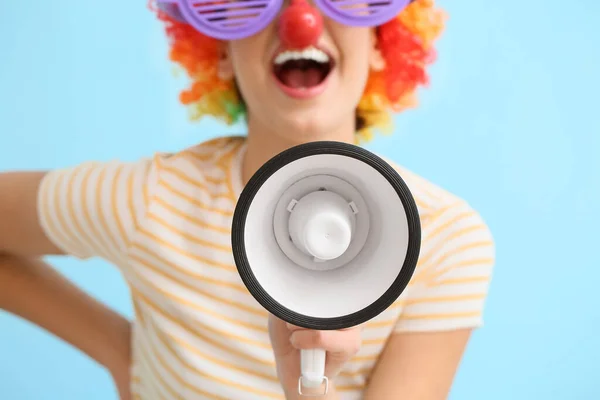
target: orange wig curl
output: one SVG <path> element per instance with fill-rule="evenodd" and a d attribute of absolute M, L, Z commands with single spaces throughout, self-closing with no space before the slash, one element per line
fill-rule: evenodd
<path fill-rule="evenodd" d="M 357 124 L 356 143 L 365 142 L 372 138 L 374 129 L 390 132 L 392 127 L 390 111 L 397 112 L 417 106 L 416 93 L 419 87 L 428 84 L 427 66 L 435 61 L 434 41 L 440 36 L 445 20 L 445 13 L 435 7 L 434 0 L 414 0 L 395 18 L 377 28 L 377 44 L 385 64 L 384 69 L 370 74 L 363 96 L 357 108 Z M 212 116 L 228 124 L 236 123 L 245 114 L 245 108 L 233 80 L 225 81 L 218 76 L 218 63 L 220 55 L 219 41 L 204 35 L 189 25 L 177 21 L 153 7 L 150 0 L 150 7 L 165 24 L 166 33 L 170 41 L 170 59 L 184 69 L 192 82 L 190 87 L 180 93 L 180 102 L 190 108 L 192 119 L 199 119 L 205 116 Z"/>

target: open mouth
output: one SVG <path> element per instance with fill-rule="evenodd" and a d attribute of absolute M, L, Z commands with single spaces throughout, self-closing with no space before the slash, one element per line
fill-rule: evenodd
<path fill-rule="evenodd" d="M 276 78 L 283 86 L 292 89 L 310 89 L 318 86 L 323 83 L 333 69 L 334 65 L 333 61 L 329 55 L 323 51 L 316 48 L 312 47 L 301 51 L 286 51 L 279 53 L 274 59 L 273 64 L 273 71 Z"/>

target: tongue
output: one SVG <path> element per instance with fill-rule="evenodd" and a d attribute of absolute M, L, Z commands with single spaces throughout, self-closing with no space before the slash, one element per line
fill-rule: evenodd
<path fill-rule="evenodd" d="M 321 72 L 316 68 L 309 68 L 304 70 L 297 68 L 291 68 L 285 70 L 281 72 L 280 77 L 282 83 L 289 87 L 294 88 L 309 88 L 315 86 L 319 84 L 321 80 Z"/>

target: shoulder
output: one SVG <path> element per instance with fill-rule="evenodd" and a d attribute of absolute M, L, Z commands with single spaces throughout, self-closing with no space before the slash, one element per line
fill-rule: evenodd
<path fill-rule="evenodd" d="M 224 136 L 206 140 L 200 143 L 173 153 L 158 153 L 155 155 L 160 161 L 174 163 L 183 160 L 195 160 L 200 161 L 206 164 L 217 164 L 227 160 L 237 152 L 246 140 L 243 136 Z"/>
<path fill-rule="evenodd" d="M 458 230 L 462 228 L 466 225 L 477 224 L 481 229 L 479 234 L 487 239 L 492 240 L 491 233 L 488 226 L 480 212 L 465 198 L 448 190 L 426 178 L 387 158 L 379 156 L 383 159 L 395 169 L 409 188 L 414 198 L 418 208 L 423 229 L 426 230 L 439 224 L 442 220 L 446 222 L 443 228 L 447 228 L 453 230 Z"/>
<path fill-rule="evenodd" d="M 411 191 L 419 210 L 422 230 L 421 239 L 421 248 L 417 268 L 412 278 L 410 288 L 399 301 L 404 306 L 395 328 L 395 332 L 443 331 L 461 328 L 474 328 L 483 325 L 484 304 L 487 298 L 495 262 L 495 245 L 491 230 L 481 214 L 466 199 L 387 159 L 385 160 L 394 167 Z"/>
<path fill-rule="evenodd" d="M 452 192 L 408 169 L 388 159 L 384 158 L 399 174 L 409 188 L 416 202 L 420 216 L 422 233 L 419 269 L 432 271 L 437 270 L 440 274 L 447 273 L 451 270 L 465 270 L 469 267 L 480 267 L 486 269 L 490 272 L 491 267 L 495 262 L 495 241 L 491 230 L 483 215 L 464 198 Z"/>
<path fill-rule="evenodd" d="M 154 155 L 153 162 L 159 176 L 167 176 L 174 173 L 183 173 L 190 174 L 195 179 L 204 180 L 207 176 L 210 181 L 211 176 L 223 174 L 228 169 L 233 158 L 244 143 L 244 137 L 240 136 L 227 136 L 210 139 L 193 146 L 185 148 L 175 153 L 158 153 Z"/>

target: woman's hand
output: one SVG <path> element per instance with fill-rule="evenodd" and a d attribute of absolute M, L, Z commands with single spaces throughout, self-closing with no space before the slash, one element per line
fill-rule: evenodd
<path fill-rule="evenodd" d="M 312 349 L 317 348 L 327 350 L 325 374 L 330 381 L 329 390 L 326 399 L 336 399 L 335 389 L 331 384 L 346 362 L 357 353 L 361 345 L 361 332 L 360 327 L 345 330 L 333 331 L 315 331 L 293 326 L 269 314 L 269 333 L 276 361 L 278 377 L 282 385 L 288 399 L 296 399 L 298 395 L 298 380 L 300 376 L 300 349 Z"/>

